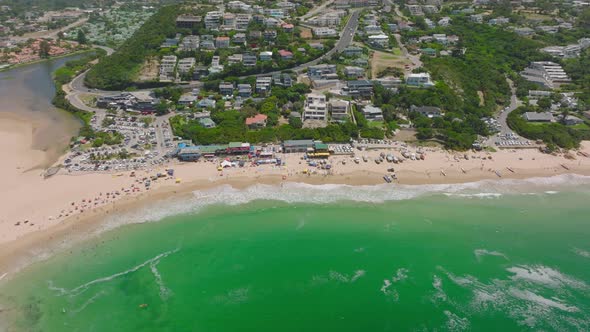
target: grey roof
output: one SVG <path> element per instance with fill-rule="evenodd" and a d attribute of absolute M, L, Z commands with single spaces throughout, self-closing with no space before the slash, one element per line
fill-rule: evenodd
<path fill-rule="evenodd" d="M 535 112 L 525 112 L 524 114 L 524 118 L 528 121 L 553 121 L 553 119 L 554 119 L 552 114 L 548 112 L 539 113 Z"/>

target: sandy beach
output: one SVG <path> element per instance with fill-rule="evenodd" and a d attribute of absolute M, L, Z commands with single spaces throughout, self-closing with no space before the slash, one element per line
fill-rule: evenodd
<path fill-rule="evenodd" d="M 302 158 L 302 154 L 288 154 L 280 155 L 286 165 L 278 167 L 269 165 L 228 168 L 218 172 L 218 162 L 171 163 L 151 170 L 137 171 L 133 178 L 129 172 L 70 175 L 63 171 L 47 179 L 42 176 L 45 152 L 31 149 L 34 127 L 26 121 L 15 117 L 3 116 L 0 126 L 0 148 L 4 155 L 0 170 L 2 213 L 0 217 L 0 276 L 18 266 L 18 262 L 35 257 L 39 248 L 57 247 L 76 238 L 82 238 L 96 231 L 107 215 L 141 208 L 155 201 L 178 195 L 189 195 L 192 191 L 228 184 L 237 188 L 244 188 L 258 183 L 277 184 L 284 182 L 300 182 L 312 184 L 329 184 L 368 185 L 381 184 L 388 168 L 394 167 L 398 180 L 394 183 L 411 185 L 473 182 L 485 179 L 544 177 L 568 173 L 590 175 L 590 159 L 570 152 L 570 158 L 545 154 L 533 149 L 521 150 L 504 150 L 496 152 L 450 152 L 433 148 L 423 148 L 426 154 L 425 160 L 407 160 L 401 164 L 386 163 L 376 164 L 373 160 L 381 153 L 389 150 L 355 151 L 357 157 L 367 156 L 368 162 L 355 163 L 351 156 L 332 156 L 329 161 L 333 166 L 331 171 L 309 168 Z M 142 178 L 165 172 L 165 168 L 174 168 L 175 176 L 155 180 L 148 191 L 145 187 Z M 583 142 L 581 150 L 590 154 L 590 142 Z M 396 149 L 393 145 L 391 151 L 399 155 Z"/>

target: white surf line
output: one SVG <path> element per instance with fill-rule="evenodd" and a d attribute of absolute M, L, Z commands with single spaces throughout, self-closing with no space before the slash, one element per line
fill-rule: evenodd
<path fill-rule="evenodd" d="M 105 277 L 96 279 L 79 286 L 67 292 L 74 296 L 79 294 L 86 290 L 89 286 L 100 283 L 109 281 L 121 276 L 137 271 L 143 267 L 179 251 L 179 249 L 174 250 L 165 252 L 154 257 L 130 269 Z"/>
<path fill-rule="evenodd" d="M 5 273 L 0 276 L 0 281 L 2 281 L 8 274 L 9 273 Z"/>

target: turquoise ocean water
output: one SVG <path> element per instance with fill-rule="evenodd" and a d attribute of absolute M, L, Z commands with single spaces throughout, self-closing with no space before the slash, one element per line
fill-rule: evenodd
<path fill-rule="evenodd" d="M 226 186 L 196 193 L 191 199 L 164 201 L 139 212 L 111 218 L 109 227 L 127 223 L 23 271 L 18 277 L 0 286 L 0 301 L 4 310 L 10 313 L 9 330 L 22 331 L 527 331 L 588 331 L 590 325 L 590 179 L 573 175 L 546 179 L 488 182 L 461 185 L 349 187 L 290 184 L 280 187 L 258 185 L 241 191 Z"/>

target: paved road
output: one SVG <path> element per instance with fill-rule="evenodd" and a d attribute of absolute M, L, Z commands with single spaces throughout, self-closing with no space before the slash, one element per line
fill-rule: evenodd
<path fill-rule="evenodd" d="M 309 12 L 299 18 L 302 20 L 306 20 L 311 17 L 317 14 L 321 11 L 325 9 L 326 7 L 334 2 L 334 0 L 328 0 L 324 2 L 324 3 L 317 7 L 312 8 Z"/>
<path fill-rule="evenodd" d="M 514 132 L 509 128 L 507 122 L 507 118 L 509 114 L 517 108 L 520 104 L 517 98 L 516 93 L 516 89 L 512 81 L 507 78 L 506 80 L 510 86 L 511 92 L 511 96 L 510 105 L 503 111 L 501 113 L 498 118 L 498 122 L 500 125 L 500 134 L 509 134 Z"/>

